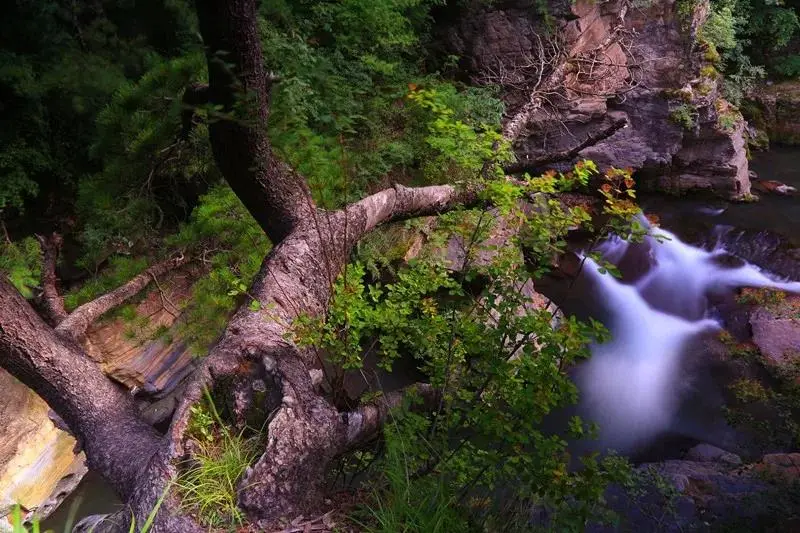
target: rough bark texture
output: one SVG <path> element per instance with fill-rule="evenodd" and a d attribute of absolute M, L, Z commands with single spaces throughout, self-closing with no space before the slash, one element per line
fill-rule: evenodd
<path fill-rule="evenodd" d="M 69 426 L 85 449 L 90 467 L 104 475 L 124 499 L 130 496 L 142 464 L 155 453 L 161 439 L 155 431 L 140 419 L 131 397 L 105 377 L 97 365 L 84 355 L 76 345 L 56 334 L 5 279 L 0 279 L 0 347 L 3 367 L 39 394 Z"/>
<path fill-rule="evenodd" d="M 54 232 L 50 236 L 42 237 L 38 237 L 42 249 L 43 255 L 41 281 L 42 287 L 41 304 L 47 319 L 52 325 L 56 325 L 65 319 L 68 313 L 66 311 L 63 298 L 60 294 L 57 287 L 58 279 L 56 273 L 56 268 L 58 257 L 63 240 L 60 234 Z"/>
<path fill-rule="evenodd" d="M 273 242 L 279 242 L 304 220 L 313 214 L 313 203 L 305 180 L 287 165 L 273 156 L 266 130 L 269 107 L 270 78 L 265 71 L 257 25 L 255 0 L 197 0 L 196 4 L 200 26 L 206 48 L 209 82 L 208 97 L 211 104 L 221 106 L 220 116 L 210 124 L 210 137 L 216 163 L 230 185 Z"/>
<path fill-rule="evenodd" d="M 386 404 L 354 413 L 340 413 L 313 384 L 312 373 L 321 371 L 321 362 L 315 350 L 300 348 L 291 341 L 291 324 L 299 315 L 320 316 L 326 311 L 335 279 L 343 268 L 355 243 L 367 232 L 382 223 L 409 217 L 436 214 L 476 200 L 478 195 L 448 186 L 435 186 L 416 189 L 398 186 L 375 194 L 336 212 L 318 212 L 278 244 L 267 257 L 249 292 L 261 304 L 258 312 L 245 305 L 235 314 L 179 408 L 171 429 L 171 437 L 180 456 L 182 435 L 188 422 L 189 409 L 199 398 L 203 389 L 231 378 L 250 364 L 261 365 L 279 394 L 279 404 L 268 408 L 274 412 L 268 427 L 268 440 L 264 453 L 240 482 L 239 503 L 252 519 L 273 523 L 281 518 L 312 514 L 321 508 L 325 473 L 332 459 L 375 432 L 388 411 Z"/>
<path fill-rule="evenodd" d="M 333 213 L 315 208 L 304 179 L 273 156 L 265 128 L 268 115 L 270 82 L 263 65 L 254 0 L 196 0 L 200 27 L 207 49 L 209 102 L 222 108 L 209 127 L 215 159 L 226 180 L 275 245 L 246 293 L 261 305 L 243 305 L 231 319 L 223 335 L 191 379 L 166 436 L 160 437 L 139 417 L 129 395 L 115 387 L 75 344 L 92 321 L 141 290 L 155 277 L 184 260 L 177 259 L 156 265 L 116 290 L 76 309 L 53 330 L 47 326 L 6 282 L 0 283 L 0 364 L 37 391 L 84 441 L 90 465 L 108 479 L 130 506 L 103 528 L 125 531 L 129 514 L 142 524 L 191 452 L 185 441 L 192 407 L 207 390 L 235 397 L 237 416 L 255 408 L 270 414 L 264 452 L 243 477 L 239 487 L 238 501 L 251 519 L 265 525 L 302 514 L 308 516 L 320 511 L 326 469 L 333 458 L 375 436 L 391 408 L 401 403 L 402 393 L 391 393 L 378 402 L 349 413 L 339 411 L 316 386 L 323 369 L 318 352 L 293 343 L 291 325 L 300 316 L 323 316 L 329 304 L 333 285 L 358 240 L 381 223 L 438 213 L 480 201 L 477 192 L 447 185 L 416 188 L 398 186 L 376 193 Z M 182 515 L 177 495 L 173 492 L 162 505 L 153 526 L 152 532 L 191 532 L 203 530 L 189 517 Z M 428 385 L 418 385 L 415 392 L 428 402 L 436 394 Z M 274 393 L 258 400 L 252 391 L 269 387 Z"/>

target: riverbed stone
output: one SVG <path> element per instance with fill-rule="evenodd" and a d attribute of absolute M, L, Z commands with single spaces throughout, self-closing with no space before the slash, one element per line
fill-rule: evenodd
<path fill-rule="evenodd" d="M 702 443 L 695 446 L 688 451 L 685 458 L 690 461 L 701 462 L 717 462 L 726 463 L 732 465 L 738 465 L 742 463 L 741 458 L 737 455 L 712 445 L 706 443 Z"/>
<path fill-rule="evenodd" d="M 755 465 L 755 469 L 781 478 L 788 481 L 795 481 L 800 479 L 800 453 L 774 453 L 763 456 L 761 462 Z"/>

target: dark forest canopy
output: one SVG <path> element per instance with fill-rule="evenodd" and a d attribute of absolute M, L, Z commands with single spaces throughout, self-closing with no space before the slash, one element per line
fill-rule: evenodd
<path fill-rule="evenodd" d="M 596 240 L 613 232 L 641 239 L 631 172 L 581 162 L 570 171 L 513 179 L 504 172 L 514 160 L 500 87 L 467 84 L 461 58 L 447 55 L 440 41 L 443 25 L 471 6 L 467 0 L 196 0 L 12 1 L 0 23 L 0 365 L 42 396 L 78 438 L 92 468 L 105 478 L 129 506 L 103 527 L 127 532 L 130 521 L 143 525 L 155 509 L 154 531 L 198 531 L 324 515 L 340 477 L 368 477 L 366 508 L 355 520 L 375 531 L 465 531 L 529 526 L 533 508 L 564 530 L 581 530 L 588 522 L 613 520 L 602 494 L 609 481 L 636 484 L 624 459 L 582 456 L 582 469 L 571 469 L 565 436 L 544 432 L 541 421 L 577 398 L 566 369 L 588 354 L 587 343 L 607 336 L 601 324 L 562 317 L 551 306 L 529 307 L 524 287 L 566 249 L 566 233 L 579 227 Z M 182 313 L 181 333 L 200 359 L 169 426 L 155 429 L 142 417 L 133 395 L 105 376 L 81 345 L 90 324 L 125 304 L 165 273 L 196 263 L 202 272 Z M 701 36 L 717 52 L 732 95 L 742 94 L 761 76 L 796 76 L 798 20 L 795 7 L 761 0 L 712 1 L 712 15 Z M 416 369 L 407 387 L 349 397 L 342 391 L 345 371 L 362 369 L 368 355 L 387 373 L 402 362 Z M 442 249 L 455 234 L 465 246 L 464 263 L 456 270 L 432 253 L 408 262 L 399 240 L 418 233 Z M 496 217 L 510 231 L 490 261 L 476 261 L 480 245 L 496 226 Z M 594 213 L 559 200 L 558 192 L 592 192 L 605 206 Z M 204 487 L 223 483 L 202 467 L 228 458 L 228 492 L 208 494 Z M 566 433 L 573 438 L 589 437 L 593 427 L 573 417 Z M 578 150 L 567 150 L 539 161 L 570 160 Z M 621 121 L 608 127 L 606 137 L 626 125 Z M 551 21 L 545 4 L 538 4 L 543 21 Z M 426 227 L 420 217 L 439 217 Z"/>

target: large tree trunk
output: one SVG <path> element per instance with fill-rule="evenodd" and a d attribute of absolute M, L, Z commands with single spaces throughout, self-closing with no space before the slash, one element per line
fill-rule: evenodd
<path fill-rule="evenodd" d="M 125 532 L 131 514 L 141 526 L 173 479 L 190 450 L 185 441 L 192 407 L 202 398 L 204 389 L 228 396 L 236 417 L 244 418 L 253 409 L 271 414 L 264 452 L 240 481 L 239 502 L 250 518 L 266 525 L 300 514 L 309 516 L 320 510 L 325 472 L 333 458 L 377 434 L 391 407 L 399 404 L 402 393 L 392 394 L 352 412 L 340 412 L 317 387 L 322 364 L 315 350 L 300 348 L 292 340 L 292 325 L 299 315 L 322 316 L 327 310 L 334 281 L 344 267 L 354 245 L 366 233 L 384 222 L 439 213 L 478 201 L 477 193 L 448 186 L 409 188 L 398 186 L 377 193 L 334 213 L 316 209 L 304 178 L 274 157 L 266 132 L 270 79 L 265 73 L 257 27 L 256 0 L 196 0 L 201 32 L 207 49 L 209 102 L 223 110 L 211 119 L 210 134 L 215 160 L 226 180 L 274 244 L 248 292 L 261 306 L 243 305 L 233 316 L 224 333 L 195 374 L 165 436 L 159 435 L 140 418 L 130 396 L 108 380 L 77 344 L 91 322 L 142 289 L 158 274 L 183 260 L 177 259 L 155 266 L 118 289 L 66 315 L 60 310 L 54 278 L 45 280 L 52 289 L 47 296 L 59 324 L 55 330 L 43 322 L 6 280 L 0 280 L 0 365 L 38 392 L 82 440 L 91 468 L 103 475 L 129 505 L 108 527 Z M 158 512 L 152 531 L 169 533 L 203 531 L 194 520 L 182 514 L 179 497 L 173 490 Z M 265 406 L 251 391 L 266 385 L 272 389 Z M 416 392 L 433 399 L 435 390 L 419 384 Z"/>
<path fill-rule="evenodd" d="M 313 214 L 314 206 L 305 180 L 287 165 L 273 156 L 266 129 L 269 110 L 269 94 L 271 82 L 265 71 L 257 25 L 256 0 L 195 0 L 201 32 L 206 48 L 209 82 L 208 96 L 210 104 L 221 106 L 221 113 L 210 125 L 210 137 L 216 163 L 229 184 L 273 242 L 279 242 L 303 221 Z"/>
<path fill-rule="evenodd" d="M 124 499 L 132 494 L 143 465 L 156 453 L 162 438 L 140 418 L 130 395 L 106 378 L 97 365 L 87 357 L 76 344 L 58 335 L 42 320 L 7 280 L 0 278 L 0 345 L 3 367 L 39 394 L 63 419 L 85 449 L 90 468 L 102 474 Z"/>

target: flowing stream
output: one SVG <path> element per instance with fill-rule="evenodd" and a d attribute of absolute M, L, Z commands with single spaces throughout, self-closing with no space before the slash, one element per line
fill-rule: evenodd
<path fill-rule="evenodd" d="M 800 293 L 800 282 L 782 281 L 743 261 L 734 261 L 723 247 L 718 246 L 709 251 L 683 243 L 677 236 L 663 229 L 655 229 L 642 243 L 634 244 L 614 238 L 599 247 L 606 259 L 621 266 L 623 279 L 599 272 L 599 265 L 587 257 L 579 279 L 579 292 L 582 302 L 591 301 L 589 313 L 603 322 L 611 333 L 611 340 L 592 347 L 592 357 L 575 371 L 575 379 L 581 391 L 579 411 L 585 417 L 598 423 L 600 431 L 599 447 L 630 454 L 649 444 L 660 435 L 670 433 L 721 441 L 727 429 L 721 421 L 713 428 L 679 415 L 682 400 L 690 396 L 697 384 L 686 370 L 688 359 L 697 354 L 703 337 L 717 332 L 722 326 L 719 318 L 715 316 L 711 302 L 733 292 L 738 287 L 768 287 Z"/>

